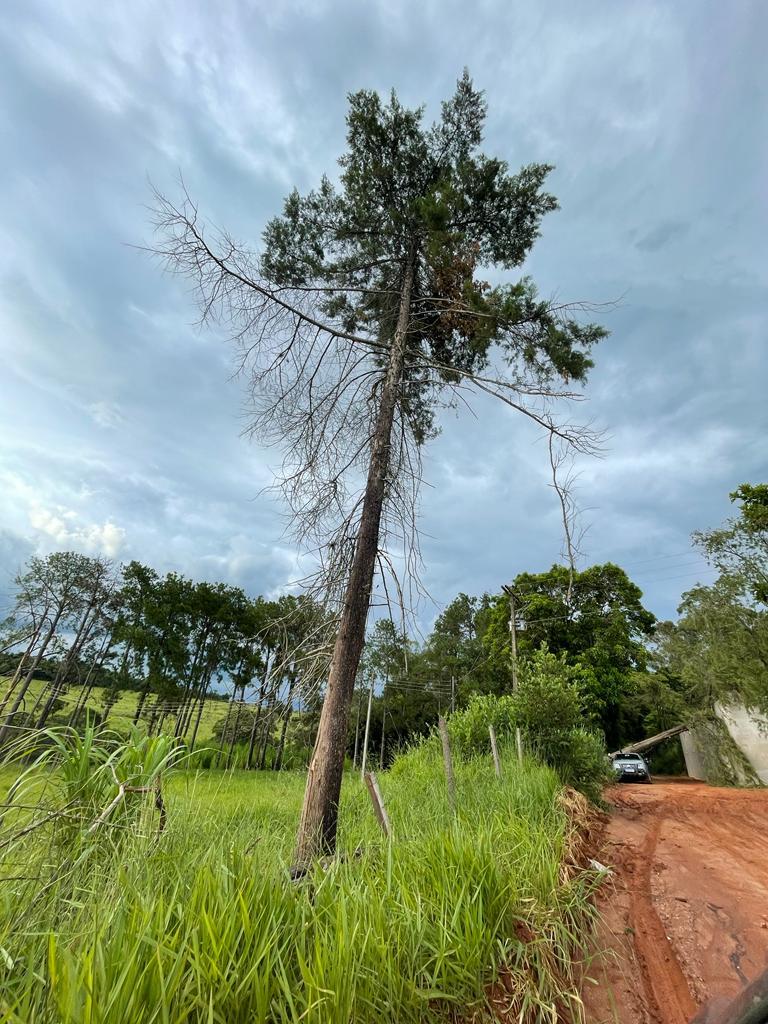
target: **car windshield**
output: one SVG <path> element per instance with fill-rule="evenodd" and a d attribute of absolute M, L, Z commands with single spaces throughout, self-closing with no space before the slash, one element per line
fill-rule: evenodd
<path fill-rule="evenodd" d="M 617 759 L 625 761 L 640 761 L 643 759 L 637 754 L 630 753 L 628 754 L 621 754 L 617 755 Z"/>

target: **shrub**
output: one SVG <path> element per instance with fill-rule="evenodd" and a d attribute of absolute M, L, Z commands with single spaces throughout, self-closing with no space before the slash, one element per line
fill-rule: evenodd
<path fill-rule="evenodd" d="M 216 721 L 212 730 L 214 738 L 224 745 L 231 743 L 234 733 L 235 743 L 248 743 L 255 722 L 259 714 L 252 708 L 241 704 L 229 707 L 225 715 Z"/>
<path fill-rule="evenodd" d="M 490 752 L 489 726 L 493 725 L 497 736 L 502 737 L 513 733 L 516 723 L 514 698 L 510 695 L 498 696 L 487 694 L 473 694 L 465 708 L 451 715 L 449 721 L 449 732 L 457 754 L 466 757 Z"/>
<path fill-rule="evenodd" d="M 578 790 L 594 802 L 600 803 L 603 786 L 613 778 L 606 754 L 604 740 L 595 732 L 585 727 L 583 696 L 579 683 L 580 667 L 567 664 L 563 655 L 557 657 L 544 646 L 521 665 L 519 689 L 513 698 L 517 721 L 523 731 L 528 748 L 545 763 L 554 768 L 564 783 Z"/>
<path fill-rule="evenodd" d="M 580 668 L 566 663 L 564 655 L 557 657 L 544 645 L 520 664 L 518 689 L 513 698 L 516 720 L 520 727 L 546 743 L 566 730 L 579 727 L 583 722 L 583 695 L 579 684 Z"/>
<path fill-rule="evenodd" d="M 518 690 L 514 694 L 498 697 L 491 695 L 473 695 L 466 708 L 450 716 L 449 728 L 457 756 L 465 759 L 490 753 L 489 725 L 493 725 L 500 743 L 511 740 L 517 727 L 521 728 L 527 750 L 557 771 L 563 783 L 577 789 L 594 802 L 600 802 L 602 787 L 613 778 L 607 759 L 604 742 L 600 735 L 586 727 L 583 695 L 580 684 L 581 668 L 566 663 L 564 656 L 557 657 L 544 646 L 520 665 Z"/>
<path fill-rule="evenodd" d="M 540 759 L 555 768 L 562 782 L 582 793 L 595 804 L 602 804 L 602 791 L 605 785 L 616 779 L 606 755 L 605 745 L 602 737 L 585 727 L 576 727 L 562 732 L 552 750 L 540 752 Z M 532 745 L 535 752 L 539 751 L 535 740 Z"/>

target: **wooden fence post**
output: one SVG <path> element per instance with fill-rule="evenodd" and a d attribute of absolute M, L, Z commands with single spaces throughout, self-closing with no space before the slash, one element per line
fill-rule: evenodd
<path fill-rule="evenodd" d="M 438 719 L 438 725 L 441 738 L 448 795 L 449 807 L 452 815 L 456 814 L 456 795 L 455 784 L 448 731 L 446 721 L 441 715 Z"/>
<path fill-rule="evenodd" d="M 372 772 L 365 772 L 365 781 L 372 801 L 374 812 L 385 836 L 391 839 L 391 827 L 384 803 L 375 774 Z"/>
<path fill-rule="evenodd" d="M 502 774 L 495 732 L 493 725 L 489 724 L 489 731 L 491 747 L 495 770 L 496 775 L 498 779 L 502 779 Z"/>

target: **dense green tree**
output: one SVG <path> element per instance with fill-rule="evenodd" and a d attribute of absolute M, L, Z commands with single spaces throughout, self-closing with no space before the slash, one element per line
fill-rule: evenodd
<path fill-rule="evenodd" d="M 683 682 L 686 708 L 698 711 L 711 711 L 716 704 L 742 704 L 768 714 L 768 612 L 761 605 L 745 603 L 742 586 L 731 575 L 721 577 L 713 586 L 698 586 L 684 594 L 678 610 L 680 618 L 661 632 L 658 655 L 661 669 Z"/>
<path fill-rule="evenodd" d="M 14 723 L 14 718 L 23 706 L 33 678 L 44 657 L 55 655 L 57 665 L 49 686 L 40 691 L 37 703 L 31 708 L 30 715 L 42 704 L 41 725 L 60 702 L 61 696 L 90 630 L 98 619 L 99 601 L 108 591 L 105 581 L 109 571 L 108 563 L 73 552 L 55 552 L 43 557 L 33 556 L 15 579 L 15 601 L 11 619 L 16 630 L 15 638 L 22 648 L 14 675 L 4 694 L 0 714 L 8 709 L 0 727 L 0 746 L 6 741 Z M 74 640 L 67 642 L 66 636 L 74 636 Z"/>
<path fill-rule="evenodd" d="M 499 672 L 499 664 L 489 659 L 483 641 L 483 637 L 492 619 L 492 600 L 486 593 L 479 598 L 460 593 L 437 618 L 424 650 L 422 672 L 432 684 L 444 691 L 449 685 L 457 705 L 464 703 L 470 694 L 480 692 L 502 693 L 508 685 L 508 667 L 505 663 Z"/>
<path fill-rule="evenodd" d="M 694 541 L 720 575 L 712 585 L 697 585 L 682 595 L 677 621 L 658 624 L 646 673 L 637 673 L 634 690 L 630 692 L 624 706 L 625 715 L 639 719 L 649 734 L 682 722 L 694 725 L 710 760 L 710 770 L 727 782 L 749 777 L 749 768 L 723 728 L 716 711 L 718 706 L 739 705 L 768 714 L 768 608 L 766 604 L 768 577 L 768 486 L 743 484 L 731 494 L 731 500 L 739 503 L 739 514 L 720 528 L 694 533 Z"/>
<path fill-rule="evenodd" d="M 517 576 L 513 585 L 517 604 L 518 626 L 518 657 L 524 659 L 545 644 L 554 655 L 565 654 L 571 664 L 580 666 L 586 711 L 602 727 L 609 745 L 621 742 L 621 708 L 623 696 L 630 686 L 633 673 L 643 668 L 647 658 L 647 643 L 653 633 L 655 618 L 642 604 L 642 593 L 619 566 L 607 563 L 572 573 L 567 566 L 555 565 L 547 572 L 536 574 L 524 573 Z M 500 671 L 510 663 L 509 600 L 502 596 L 496 599 L 494 612 L 484 638 L 491 662 Z"/>
<path fill-rule="evenodd" d="M 693 533 L 694 541 L 713 566 L 718 569 L 722 576 L 730 579 L 732 587 L 740 591 L 746 600 L 768 607 L 768 484 L 743 484 L 730 495 L 731 502 L 739 502 L 739 515 L 730 520 L 721 528 Z"/>

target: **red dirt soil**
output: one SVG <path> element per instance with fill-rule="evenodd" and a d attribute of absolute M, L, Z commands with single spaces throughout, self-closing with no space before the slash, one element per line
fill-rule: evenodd
<path fill-rule="evenodd" d="M 691 781 L 660 780 L 651 785 L 613 786 L 606 796 L 612 808 L 598 859 L 615 872 L 603 887 L 599 901 L 602 920 L 598 942 L 607 952 L 591 969 L 582 992 L 589 1024 L 687 1024 L 701 1005 L 718 996 L 732 997 L 768 967 L 768 790 L 741 790 L 717 788 Z"/>

